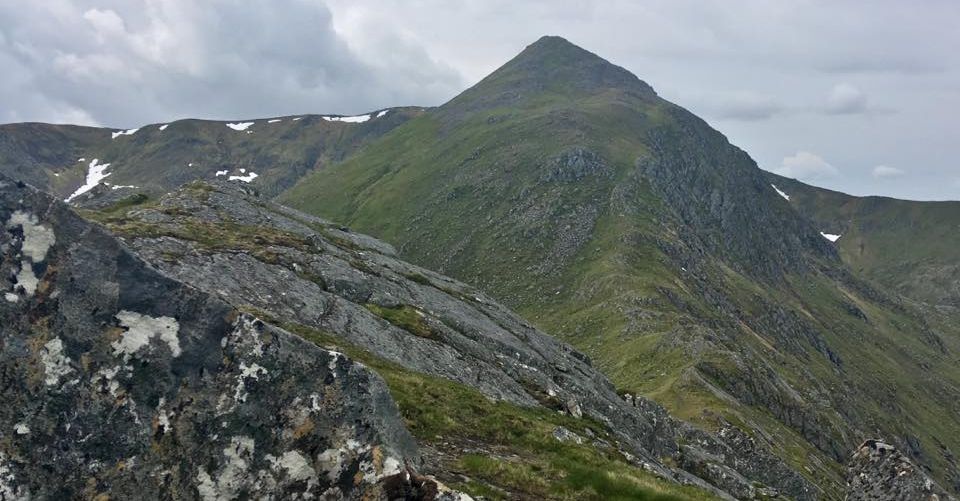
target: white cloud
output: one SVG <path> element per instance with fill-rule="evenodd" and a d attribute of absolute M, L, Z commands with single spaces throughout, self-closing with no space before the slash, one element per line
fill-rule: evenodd
<path fill-rule="evenodd" d="M 889 178 L 898 177 L 903 175 L 906 173 L 901 169 L 884 165 L 880 165 L 875 167 L 872 171 L 872 176 L 876 178 Z"/>
<path fill-rule="evenodd" d="M 785 111 L 785 107 L 772 97 L 750 92 L 737 92 L 726 94 L 710 94 L 693 100 L 701 101 L 704 113 L 721 119 L 751 121 L 766 120 Z"/>
<path fill-rule="evenodd" d="M 835 176 L 839 174 L 837 168 L 827 162 L 819 156 L 813 153 L 805 151 L 799 151 L 794 155 L 783 158 L 780 168 L 772 169 L 775 173 L 792 178 L 811 181 Z"/>
<path fill-rule="evenodd" d="M 863 92 L 855 86 L 847 83 L 841 83 L 834 86 L 831 90 L 827 99 L 826 108 L 827 113 L 834 114 L 858 114 L 868 111 L 868 106 L 867 99 Z"/>

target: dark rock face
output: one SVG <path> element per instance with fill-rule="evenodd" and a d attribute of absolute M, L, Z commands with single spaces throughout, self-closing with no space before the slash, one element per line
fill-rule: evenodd
<path fill-rule="evenodd" d="M 873 501 L 916 500 L 941 500 L 956 499 L 949 495 L 920 468 L 892 446 L 880 440 L 867 440 L 855 451 L 848 466 L 847 501 L 869 500 Z"/>
<path fill-rule="evenodd" d="M 589 150 L 579 147 L 575 147 L 563 153 L 553 161 L 543 179 L 547 182 L 555 181 L 560 182 L 576 182 L 587 176 L 611 176 L 613 171 L 599 155 Z"/>
<path fill-rule="evenodd" d="M 338 353 L 325 351 L 281 329 L 266 324 L 201 291 L 161 275 L 123 248 L 111 235 L 77 217 L 66 206 L 26 186 L 0 179 L 0 221 L 5 226 L 0 242 L 5 280 L 0 310 L 0 432 L 0 499 L 134 499 L 217 499 L 376 498 L 384 494 L 385 479 L 419 463 L 418 451 L 380 377 Z"/>
<path fill-rule="evenodd" d="M 690 113 L 674 104 L 667 108 L 674 120 L 671 126 L 654 129 L 649 134 L 652 156 L 638 159 L 638 169 L 686 226 L 691 229 L 690 236 L 699 240 L 705 248 L 750 275 L 768 279 L 808 269 L 815 259 L 839 263 L 837 252 L 808 221 L 793 214 L 788 206 L 775 192 L 755 164 L 745 152 L 729 144 L 724 136 Z"/>

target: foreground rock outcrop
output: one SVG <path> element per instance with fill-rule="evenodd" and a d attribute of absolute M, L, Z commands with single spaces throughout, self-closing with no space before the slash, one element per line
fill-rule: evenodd
<path fill-rule="evenodd" d="M 901 501 L 906 500 L 929 501 L 937 501 L 954 499 L 918 466 L 892 446 L 880 440 L 872 439 L 864 442 L 854 453 L 848 466 L 848 487 L 846 499 L 850 501 Z"/>
<path fill-rule="evenodd" d="M 64 205 L 24 185 L 0 179 L 0 221 L 5 226 L 0 243 L 5 280 L 0 308 L 0 453 L 0 499 L 287 499 L 329 497 L 351 499 L 389 497 L 383 489 L 403 487 L 405 465 L 418 465 L 418 451 L 380 377 L 363 366 L 237 310 L 217 298 L 158 273 L 129 252 L 106 232 L 84 221 Z"/>

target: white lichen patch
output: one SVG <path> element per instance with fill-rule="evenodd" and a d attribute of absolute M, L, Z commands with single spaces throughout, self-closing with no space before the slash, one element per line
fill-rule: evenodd
<path fill-rule="evenodd" d="M 101 391 L 106 391 L 115 398 L 120 397 L 120 383 L 115 379 L 123 366 L 119 366 L 109 369 L 103 368 L 97 371 L 92 380 L 93 385 L 101 385 Z M 127 369 L 132 369 L 129 365 Z"/>
<path fill-rule="evenodd" d="M 24 488 L 15 486 L 16 478 L 7 462 L 7 458 L 5 454 L 0 451 L 0 500 L 30 500 L 30 493 Z"/>
<path fill-rule="evenodd" d="M 336 376 L 335 372 L 336 370 L 338 361 L 345 356 L 342 353 L 330 350 L 327 350 L 331 358 L 328 364 L 328 368 L 331 372 L 334 378 Z"/>
<path fill-rule="evenodd" d="M 174 413 L 164 410 L 165 402 L 165 398 L 161 397 L 159 401 L 157 410 L 158 414 L 157 417 L 158 427 L 162 433 L 166 433 L 172 430 L 171 417 Z"/>
<path fill-rule="evenodd" d="M 249 476 L 250 464 L 253 460 L 254 442 L 252 438 L 241 436 L 231 437 L 231 443 L 223 449 L 224 463 L 215 479 L 201 466 L 196 477 L 198 493 L 203 501 L 217 501 L 236 499 L 245 486 L 245 481 Z"/>
<path fill-rule="evenodd" d="M 21 227 L 23 232 L 22 253 L 36 263 L 44 261 L 48 251 L 55 243 L 55 235 L 52 229 L 40 224 L 38 219 L 35 215 L 20 211 L 16 211 L 11 216 L 7 224 L 7 228 Z"/>
<path fill-rule="evenodd" d="M 70 364 L 70 359 L 63 354 L 63 342 L 58 338 L 53 338 L 44 345 L 40 354 L 40 359 L 44 369 L 44 382 L 46 386 L 53 386 L 58 384 L 61 378 L 65 376 L 74 370 Z"/>
<path fill-rule="evenodd" d="M 341 474 L 348 458 L 348 454 L 347 450 L 330 448 L 325 450 L 318 456 L 317 460 L 319 465 L 326 473 L 327 477 L 330 482 L 336 482 Z"/>
<path fill-rule="evenodd" d="M 321 470 L 326 472 L 327 478 L 332 482 L 336 482 L 349 464 L 360 459 L 365 454 L 371 451 L 372 447 L 368 444 L 364 444 L 352 438 L 348 438 L 344 443 L 344 447 L 325 449 L 317 458 L 317 465 Z M 372 463 L 368 461 L 363 461 L 359 465 L 362 472 L 365 467 L 368 471 L 363 476 L 368 479 L 375 474 Z"/>
<path fill-rule="evenodd" d="M 306 457 L 296 450 L 292 450 L 284 453 L 275 463 L 275 467 L 284 470 L 288 478 L 294 482 L 300 482 L 305 481 L 307 484 L 306 492 L 310 492 L 318 482 L 317 473 Z"/>
<path fill-rule="evenodd" d="M 17 284 L 23 287 L 26 295 L 30 296 L 34 294 L 39 284 L 39 280 L 33 272 L 32 266 L 28 263 L 21 263 L 21 268 L 16 275 Z"/>
<path fill-rule="evenodd" d="M 17 423 L 14 427 L 15 433 L 19 435 L 27 435 L 31 433 L 31 431 L 28 425 L 24 423 Z"/>
<path fill-rule="evenodd" d="M 246 389 L 246 380 L 251 379 L 258 380 L 260 375 L 264 375 L 267 374 L 267 370 L 263 367 L 255 363 L 248 366 L 243 362 L 240 363 L 240 373 L 237 377 L 237 383 L 234 395 L 234 401 L 239 403 L 246 401 L 247 394 Z"/>
<path fill-rule="evenodd" d="M 111 344 L 115 355 L 123 355 L 125 360 L 127 360 L 149 344 L 151 339 L 157 338 L 166 343 L 174 357 L 180 356 L 181 352 L 178 335 L 179 325 L 174 318 L 165 316 L 153 317 L 130 311 L 123 310 L 115 315 L 120 324 L 127 329 L 119 340 L 115 341 Z"/>
<path fill-rule="evenodd" d="M 5 225 L 9 229 L 20 227 L 22 233 L 21 250 L 24 259 L 20 262 L 20 267 L 15 274 L 17 284 L 23 288 L 25 293 L 29 296 L 34 294 L 39 284 L 39 279 L 33 272 L 32 264 L 44 261 L 49 250 L 55 242 L 55 235 L 52 229 L 40 224 L 37 216 L 21 211 L 15 211 Z M 19 299 L 15 294 L 7 293 L 4 298 L 10 302 L 15 302 Z"/>

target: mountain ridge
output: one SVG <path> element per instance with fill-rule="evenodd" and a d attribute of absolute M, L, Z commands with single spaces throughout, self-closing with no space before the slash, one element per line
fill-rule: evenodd
<path fill-rule="evenodd" d="M 847 268 L 836 245 L 820 234 L 824 229 L 781 197 L 750 157 L 689 112 L 650 93 L 581 84 L 580 76 L 543 86 L 554 67 L 528 61 L 529 49 L 464 93 L 402 126 L 349 159 L 305 177 L 278 200 L 346 223 L 394 243 L 406 258 L 474 284 L 528 316 L 537 325 L 586 350 L 624 390 L 649 395 L 686 419 L 700 420 L 704 409 L 715 411 L 751 430 L 785 438 L 781 446 L 799 467 L 822 464 L 815 476 L 830 489 L 843 490 L 839 466 L 853 448 L 876 428 L 890 428 L 900 447 L 926 442 L 926 447 L 914 448 L 915 460 L 940 464 L 942 478 L 960 478 L 947 453 L 934 452 L 953 432 L 933 430 L 940 426 L 957 428 L 949 398 L 960 375 L 947 362 L 957 343 L 956 329 L 889 295 Z M 913 382 L 884 374 L 880 360 L 891 360 L 905 374 L 936 370 L 919 400 L 930 403 L 939 417 L 917 427 L 905 407 L 886 416 L 873 410 L 876 403 L 913 390 Z M 533 54 L 559 50 L 591 64 L 567 66 L 581 73 L 603 59 L 551 39 Z M 858 340 L 878 338 L 866 352 Z M 517 92 L 504 91 L 520 81 Z"/>

